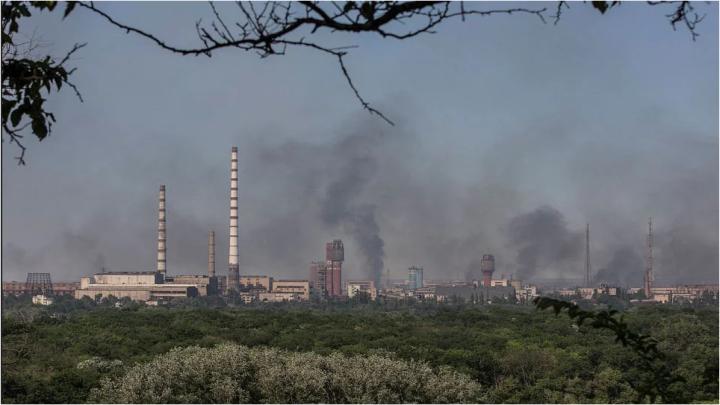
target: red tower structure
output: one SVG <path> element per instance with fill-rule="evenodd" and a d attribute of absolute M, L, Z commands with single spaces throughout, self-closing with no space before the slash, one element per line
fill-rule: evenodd
<path fill-rule="evenodd" d="M 491 287 L 491 282 L 492 276 L 495 270 L 495 262 L 494 255 L 486 254 L 482 256 L 480 267 L 481 265 L 481 271 L 483 275 L 483 279 L 482 284 L 486 287 Z"/>
<path fill-rule="evenodd" d="M 328 296 L 333 297 L 342 296 L 342 285 L 341 281 L 342 275 L 342 264 L 344 260 L 344 247 L 341 240 L 337 239 L 330 242 L 326 243 L 326 263 L 327 271 L 330 276 L 327 284 Z"/>
<path fill-rule="evenodd" d="M 334 240 L 331 242 L 326 243 L 326 259 L 323 263 L 322 261 L 312 262 L 310 269 L 310 276 L 311 286 L 315 294 L 321 297 L 326 298 L 338 297 L 342 296 L 342 263 L 344 260 L 344 247 L 341 240 Z"/>

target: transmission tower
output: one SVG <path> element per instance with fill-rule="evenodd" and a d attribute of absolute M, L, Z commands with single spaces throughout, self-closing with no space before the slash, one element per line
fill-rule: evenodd
<path fill-rule="evenodd" d="M 649 218 L 648 226 L 647 247 L 646 262 L 646 266 L 644 278 L 644 291 L 647 298 L 652 298 L 652 282 L 654 281 L 653 266 L 653 245 L 652 222 L 652 218 Z"/>

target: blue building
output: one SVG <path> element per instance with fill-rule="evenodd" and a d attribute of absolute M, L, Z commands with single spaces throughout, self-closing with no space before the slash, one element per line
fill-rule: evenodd
<path fill-rule="evenodd" d="M 423 278 L 423 267 L 413 266 L 408 269 L 408 274 L 409 286 L 408 288 L 413 290 L 424 287 Z"/>

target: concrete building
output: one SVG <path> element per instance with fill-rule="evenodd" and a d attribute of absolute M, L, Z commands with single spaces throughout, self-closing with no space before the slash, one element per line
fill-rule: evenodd
<path fill-rule="evenodd" d="M 326 243 L 326 274 L 331 277 L 326 277 L 326 289 L 329 297 L 338 297 L 342 296 L 342 266 L 344 259 L 344 246 L 342 240 L 337 239 L 330 242 Z"/>
<path fill-rule="evenodd" d="M 257 295 L 260 302 L 279 302 L 298 301 L 302 301 L 298 294 L 290 292 L 262 292 Z"/>
<path fill-rule="evenodd" d="M 238 285 L 241 291 L 254 290 L 263 290 L 269 293 L 273 288 L 274 281 L 272 277 L 267 276 L 255 275 L 243 275 L 239 277 Z"/>
<path fill-rule="evenodd" d="M 198 295 L 197 285 L 191 284 L 166 284 L 163 274 L 158 272 L 106 272 L 87 277 L 81 277 L 80 288 L 75 291 L 75 298 L 80 299 L 86 296 L 92 298 L 113 296 L 117 298 L 127 297 L 139 301 L 155 301 L 161 299 L 177 297 L 193 297 Z"/>
<path fill-rule="evenodd" d="M 443 286 L 435 285 L 433 286 L 428 286 L 420 288 L 414 290 L 414 295 L 417 299 L 422 300 L 437 300 L 437 288 Z"/>
<path fill-rule="evenodd" d="M 14 295 L 21 295 L 26 293 L 27 291 L 25 282 L 13 281 L 9 281 L 5 282 L 2 282 L 2 288 L 3 296 Z"/>
<path fill-rule="evenodd" d="M 515 288 L 516 294 L 516 298 L 518 302 L 523 304 L 532 302 L 535 298 L 539 296 L 539 294 L 536 286 L 532 285 L 528 285 L 523 287 Z"/>
<path fill-rule="evenodd" d="M 504 279 L 491 279 L 490 282 L 490 287 L 507 287 L 511 286 L 511 280 L 502 278 Z"/>
<path fill-rule="evenodd" d="M 440 286 L 435 288 L 435 298 L 440 302 L 449 301 L 453 299 L 461 299 L 466 302 L 477 303 L 488 303 L 495 299 L 513 299 L 517 296 L 514 287 L 490 287 L 478 286 L 480 287 L 460 286 L 455 287 L 449 286 Z"/>
<path fill-rule="evenodd" d="M 44 295 L 36 295 L 32 297 L 32 302 L 33 304 L 42 305 L 46 305 L 44 306 L 50 305 L 53 303 L 53 299 Z"/>
<path fill-rule="evenodd" d="M 326 243 L 326 259 L 324 262 L 318 261 L 312 262 L 310 268 L 310 276 L 309 278 L 312 294 L 322 298 L 336 298 L 342 296 L 342 264 L 344 260 L 344 247 L 341 240 L 334 240 L 331 242 Z"/>
<path fill-rule="evenodd" d="M 241 292 L 239 295 L 240 299 L 242 300 L 244 304 L 249 304 L 255 301 L 257 301 L 258 297 L 257 293 Z"/>
<path fill-rule="evenodd" d="M 368 294 L 371 300 L 375 300 L 377 296 L 377 292 L 374 281 L 348 281 L 346 285 L 347 296 L 351 298 L 355 296 L 360 292 L 364 292 Z"/>
<path fill-rule="evenodd" d="M 408 288 L 412 290 L 424 287 L 424 282 L 423 278 L 424 268 L 417 266 L 411 266 L 408 270 Z"/>
<path fill-rule="evenodd" d="M 13 295 L 19 295 L 32 293 L 28 290 L 26 282 L 12 281 L 2 282 L 2 292 L 4 296 Z M 52 287 L 53 295 L 74 295 L 74 291 L 80 286 L 80 282 L 53 282 Z"/>
<path fill-rule="evenodd" d="M 309 300 L 310 296 L 310 282 L 307 280 L 278 280 L 273 282 L 271 292 L 278 294 L 292 294 L 295 298 L 292 300 Z"/>
<path fill-rule="evenodd" d="M 199 296 L 218 295 L 221 290 L 219 290 L 217 277 L 212 277 L 205 275 L 176 275 L 172 276 L 167 276 L 164 281 L 164 284 L 185 285 L 194 285 L 197 289 Z"/>

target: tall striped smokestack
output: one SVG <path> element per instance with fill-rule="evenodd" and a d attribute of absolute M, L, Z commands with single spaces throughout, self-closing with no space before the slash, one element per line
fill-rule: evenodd
<path fill-rule="evenodd" d="M 208 273 L 209 277 L 215 277 L 215 234 L 214 230 L 209 232 L 208 249 Z"/>
<path fill-rule="evenodd" d="M 158 209 L 158 229 L 157 252 L 157 271 L 166 275 L 166 228 L 165 185 L 161 185 L 159 190 Z"/>
<path fill-rule="evenodd" d="M 233 146 L 231 152 L 231 170 L 230 193 L 230 221 L 229 244 L 229 268 L 227 284 L 227 289 L 232 290 L 230 289 L 239 290 L 238 246 L 238 162 L 237 147 Z"/>

